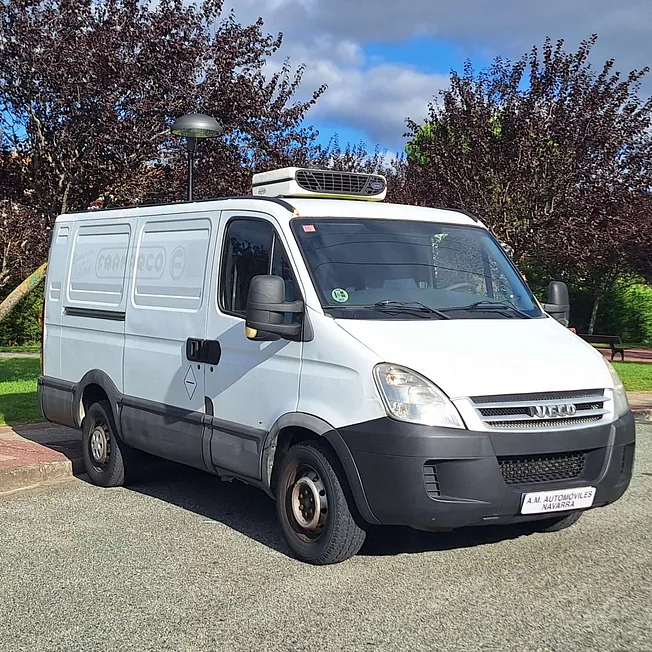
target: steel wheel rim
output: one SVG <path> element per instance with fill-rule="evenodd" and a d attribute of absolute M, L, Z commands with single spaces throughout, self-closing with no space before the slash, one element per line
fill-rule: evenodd
<path fill-rule="evenodd" d="M 288 514 L 291 518 L 295 531 L 304 539 L 313 541 L 318 538 L 322 533 L 328 517 L 328 499 L 324 483 L 319 474 L 312 466 L 304 465 L 298 468 L 293 480 L 288 488 L 287 497 Z"/>
<path fill-rule="evenodd" d="M 108 430 L 105 425 L 101 423 L 97 423 L 91 432 L 89 443 L 89 450 L 92 463 L 95 468 L 100 471 L 105 470 L 108 465 L 110 450 L 109 439 L 110 441 Z"/>

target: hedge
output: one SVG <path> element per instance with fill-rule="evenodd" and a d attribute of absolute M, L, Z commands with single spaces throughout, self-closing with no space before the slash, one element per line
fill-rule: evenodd
<path fill-rule="evenodd" d="M 41 322 L 43 302 L 42 286 L 29 293 L 0 324 L 0 346 L 4 347 L 15 346 L 25 346 L 39 344 L 41 336 Z M 4 297 L 0 294 L 0 300 Z"/>

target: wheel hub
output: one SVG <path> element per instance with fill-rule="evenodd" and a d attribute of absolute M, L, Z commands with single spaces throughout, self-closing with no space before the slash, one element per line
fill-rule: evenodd
<path fill-rule="evenodd" d="M 108 456 L 108 439 L 106 431 L 103 426 L 97 425 L 92 432 L 90 438 L 90 451 L 94 463 L 101 466 L 106 464 Z"/>
<path fill-rule="evenodd" d="M 319 475 L 313 470 L 311 470 L 297 479 L 292 489 L 291 498 L 292 513 L 296 521 L 301 528 L 310 532 L 314 532 L 324 525 L 328 508 L 325 486 Z"/>

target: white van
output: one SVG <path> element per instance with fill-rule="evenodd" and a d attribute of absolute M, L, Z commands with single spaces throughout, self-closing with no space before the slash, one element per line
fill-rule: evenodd
<path fill-rule="evenodd" d="M 43 374 L 39 381 L 42 412 L 50 422 L 82 429 L 87 475 L 100 486 L 118 486 L 130 480 L 142 451 L 260 487 L 276 499 L 278 515 L 287 544 L 298 558 L 316 564 L 336 563 L 358 553 L 370 524 L 391 524 L 435 531 L 473 525 L 527 522 L 528 528 L 547 532 L 574 524 L 584 510 L 614 502 L 624 493 L 631 479 L 635 441 L 634 423 L 620 379 L 604 357 L 566 328 L 567 290 L 563 284 L 552 284 L 550 305 L 540 306 L 500 244 L 479 220 L 461 211 L 381 203 L 387 186 L 382 176 L 290 168 L 255 176 L 252 196 L 61 215 L 54 229 L 46 285 Z"/>

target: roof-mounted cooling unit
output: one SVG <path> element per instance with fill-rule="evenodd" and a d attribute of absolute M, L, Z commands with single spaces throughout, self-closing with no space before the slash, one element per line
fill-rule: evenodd
<path fill-rule="evenodd" d="M 291 167 L 253 175 L 252 191 L 254 196 L 279 197 L 310 197 L 352 199 L 372 201 L 381 201 L 385 198 L 387 190 L 386 178 L 381 175 L 345 172 Z"/>

